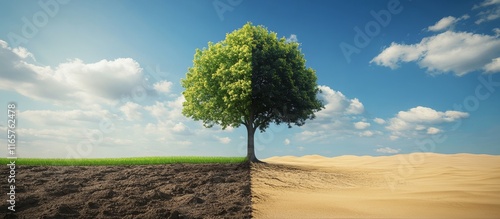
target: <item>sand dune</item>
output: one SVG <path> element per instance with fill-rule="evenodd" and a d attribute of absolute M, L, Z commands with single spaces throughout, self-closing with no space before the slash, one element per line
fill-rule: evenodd
<path fill-rule="evenodd" d="M 378 157 L 362 156 L 344 156 L 328 158 L 317 155 L 312 155 L 301 157 L 274 157 L 264 160 L 268 164 L 257 164 L 252 167 L 252 185 L 254 216 L 258 218 L 500 218 L 500 156 L 461 154 L 448 155 L 429 153 L 416 153 L 412 154 Z"/>

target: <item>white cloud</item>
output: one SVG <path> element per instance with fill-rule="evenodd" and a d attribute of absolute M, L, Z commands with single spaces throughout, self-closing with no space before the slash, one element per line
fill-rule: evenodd
<path fill-rule="evenodd" d="M 427 30 L 430 31 L 441 31 L 449 29 L 460 20 L 464 20 L 469 18 L 469 15 L 463 15 L 462 17 L 458 18 L 456 18 L 452 16 L 445 17 L 440 20 L 433 25 L 428 27 Z"/>
<path fill-rule="evenodd" d="M 500 16 L 500 8 L 498 7 L 496 7 L 496 8 L 485 11 L 479 13 L 478 16 L 480 16 L 480 20 L 479 18 L 475 23 L 479 25 L 480 24 L 489 21 L 495 20 L 499 18 Z"/>
<path fill-rule="evenodd" d="M 399 153 L 400 149 L 395 149 L 388 147 L 382 147 L 384 148 L 380 148 L 376 149 L 376 152 L 390 154 L 394 154 Z"/>
<path fill-rule="evenodd" d="M 182 115 L 183 103 L 184 101 L 185 103 L 185 99 L 183 95 L 181 95 L 174 100 L 175 101 L 169 101 L 167 102 L 167 106 L 170 107 L 171 111 L 170 116 L 171 119 L 179 120 L 181 119 L 185 119 L 184 115 Z"/>
<path fill-rule="evenodd" d="M 447 111 L 444 113 L 443 120 L 445 122 L 452 122 L 457 120 L 459 119 L 466 118 L 470 115 L 468 113 L 459 111 Z"/>
<path fill-rule="evenodd" d="M 405 121 L 410 122 L 432 122 L 441 119 L 444 113 L 440 113 L 437 111 L 427 107 L 418 106 L 418 107 L 413 108 L 408 111 L 400 111 L 397 116 L 399 118 Z"/>
<path fill-rule="evenodd" d="M 230 133 L 234 131 L 234 127 L 228 126 L 230 127 L 226 127 L 225 131 L 224 129 L 223 131 L 228 132 Z M 222 130 L 222 127 L 221 128 Z"/>
<path fill-rule="evenodd" d="M 82 110 L 76 109 L 78 110 L 28 110 L 20 112 L 19 115 L 25 121 L 29 122 L 33 125 L 37 127 L 52 127 L 56 126 L 71 127 L 83 127 L 89 124 L 95 124 L 106 118 L 116 118 L 116 116 L 106 110 L 94 110 L 90 111 L 86 110 Z"/>
<path fill-rule="evenodd" d="M 161 121 L 166 120 L 170 120 L 175 121 L 185 119 L 185 118 L 182 114 L 182 104 L 185 100 L 184 96 L 182 95 L 173 100 L 164 102 L 156 101 L 154 105 L 144 107 L 145 110 L 149 112 L 152 116 Z"/>
<path fill-rule="evenodd" d="M 159 120 L 161 120 L 169 116 L 169 111 L 166 105 L 168 104 L 158 101 L 156 101 L 154 105 L 144 107 L 145 110 L 149 111 L 151 115 Z"/>
<path fill-rule="evenodd" d="M 306 148 L 302 146 L 298 146 L 297 149 L 300 151 L 304 151 L 305 149 Z"/>
<path fill-rule="evenodd" d="M 474 5 L 472 9 L 478 9 L 478 8 L 490 6 L 500 4 L 500 0 L 485 0 L 478 5 Z"/>
<path fill-rule="evenodd" d="M 9 47 L 7 42 L 2 40 L 0 40 L 0 47 L 3 49 L 8 49 L 6 48 L 10 49 L 10 47 Z"/>
<path fill-rule="evenodd" d="M 387 122 L 383 119 L 379 118 L 377 118 L 373 119 L 374 122 L 381 125 L 386 123 Z"/>
<path fill-rule="evenodd" d="M 32 147 L 36 147 L 35 150 L 23 148 L 21 152 L 27 156 L 32 156 L 36 157 L 43 156 L 47 157 L 60 156 L 68 156 L 64 153 L 69 153 L 66 148 L 70 147 L 74 149 L 78 144 L 92 140 L 94 147 L 90 152 L 81 153 L 76 156 L 97 156 L 101 155 L 111 148 L 120 146 L 120 149 L 115 149 L 119 155 L 124 151 L 134 154 L 133 148 L 140 148 L 140 151 L 151 154 L 156 154 L 155 150 L 171 152 L 179 146 L 176 142 L 181 141 L 186 139 L 185 134 L 189 134 L 187 127 L 183 128 L 181 124 L 170 121 L 159 122 L 156 124 L 148 123 L 147 125 L 132 123 L 127 120 L 120 118 L 127 116 L 113 114 L 106 110 L 29 110 L 19 112 L 19 117 L 23 118 L 22 123 L 22 127 L 27 127 L 18 130 L 19 134 L 23 136 L 23 144 Z M 111 129 L 101 129 L 100 123 L 106 120 L 115 127 Z M 62 152 L 57 151 L 57 154 L 51 153 L 50 150 L 62 150 Z M 212 136 L 202 136 L 207 139 Z M 115 113 L 121 114 L 119 110 Z M 168 143 L 166 147 L 162 144 Z M 131 106 L 127 104 L 123 106 Z"/>
<path fill-rule="evenodd" d="M 9 50 L 15 54 L 16 55 L 21 59 L 25 59 L 29 57 L 35 60 L 35 59 L 32 53 L 30 53 L 27 49 L 23 47 L 11 48 L 6 41 L 0 40 L 0 48 L 5 50 Z"/>
<path fill-rule="evenodd" d="M 186 140 L 182 141 L 178 141 L 177 143 L 183 146 L 189 146 L 193 144 L 193 142 Z"/>
<path fill-rule="evenodd" d="M 328 139 L 333 136 L 358 136 L 359 131 L 355 129 L 353 125 L 354 121 L 358 121 L 363 117 L 364 107 L 362 103 L 356 98 L 350 99 L 340 92 L 334 90 L 327 86 L 317 86 L 322 92 L 318 94 L 318 98 L 324 103 L 325 108 L 316 113 L 316 119 L 309 121 L 307 121 L 305 125 L 300 128 L 304 131 L 297 134 L 298 139 L 302 141 L 322 141 Z"/>
<path fill-rule="evenodd" d="M 361 132 L 359 135 L 359 136 L 364 137 L 370 137 L 374 135 L 375 134 L 371 131 L 366 130 L 366 131 Z"/>
<path fill-rule="evenodd" d="M 335 91 L 329 87 L 320 85 L 319 88 L 321 92 L 318 96 L 319 99 L 323 101 L 325 108 L 318 112 L 316 114 L 318 118 L 335 116 L 352 114 L 357 115 L 355 114 L 360 114 L 364 112 L 364 106 L 357 98 L 351 99 L 346 98 L 340 91 Z"/>
<path fill-rule="evenodd" d="M 187 128 L 182 122 L 178 122 L 180 123 L 175 124 L 173 128 L 171 129 L 175 132 L 184 132 Z"/>
<path fill-rule="evenodd" d="M 486 65 L 485 64 L 484 70 L 489 73 L 495 73 L 500 72 L 500 57 L 493 59 L 492 60 L 492 61 Z"/>
<path fill-rule="evenodd" d="M 357 129 L 364 129 L 368 128 L 371 124 L 366 122 L 361 121 L 359 122 L 354 123 L 354 127 Z"/>
<path fill-rule="evenodd" d="M 399 137 L 400 136 L 392 135 L 388 138 L 391 140 L 393 140 L 393 141 L 398 139 Z"/>
<path fill-rule="evenodd" d="M 411 109 L 407 111 L 400 111 L 394 119 L 398 119 L 403 122 L 414 123 L 433 123 L 452 122 L 459 119 L 467 118 L 469 114 L 465 112 L 455 111 L 450 111 L 440 112 L 428 107 L 417 106 L 417 107 Z M 394 125 L 392 119 L 389 126 Z"/>
<path fill-rule="evenodd" d="M 228 137 L 219 137 L 215 136 L 215 137 L 220 143 L 225 144 L 229 144 L 231 141 L 232 140 Z"/>
<path fill-rule="evenodd" d="M 29 57 L 33 59 L 34 61 L 35 59 L 32 53 L 29 52 L 26 48 L 22 47 L 16 47 L 18 48 L 13 48 L 12 51 L 13 52 L 17 55 L 22 59 L 25 59 Z"/>
<path fill-rule="evenodd" d="M 296 35 L 295 34 L 291 34 L 289 38 L 286 39 L 286 42 L 298 42 L 298 39 Z"/>
<path fill-rule="evenodd" d="M 439 73 L 452 72 L 458 76 L 461 76 L 470 72 L 483 69 L 492 59 L 498 57 L 500 49 L 500 39 L 492 36 L 465 32 L 457 32 L 447 31 L 434 36 L 423 38 L 420 43 L 409 45 L 393 43 L 369 62 L 388 67 L 392 69 L 398 68 L 401 62 L 417 62 L 421 68 L 425 68 L 432 73 Z"/>
<path fill-rule="evenodd" d="M 410 45 L 398 44 L 393 42 L 390 46 L 386 48 L 378 55 L 369 62 L 374 63 L 378 65 L 385 66 L 394 69 L 398 68 L 400 62 L 409 62 L 419 60 L 424 52 L 423 46 L 419 46 L 422 42 L 420 44 Z"/>
<path fill-rule="evenodd" d="M 439 129 L 434 127 L 429 127 L 427 130 L 427 134 L 434 135 L 440 133 L 442 130 Z"/>
<path fill-rule="evenodd" d="M 174 142 L 185 141 L 187 136 L 193 136 L 193 131 L 184 123 L 179 121 L 173 120 L 159 120 L 154 123 L 149 123 L 145 125 L 138 125 L 136 132 L 140 133 L 144 133 L 144 136 L 149 139 L 155 139 L 159 142 Z M 197 135 L 204 138 L 208 136 L 205 133 Z M 209 138 L 213 138 L 211 134 Z"/>
<path fill-rule="evenodd" d="M 171 91 L 171 88 L 173 83 L 168 81 L 163 80 L 165 81 L 161 81 L 154 84 L 153 87 L 157 92 L 167 94 Z"/>
<path fill-rule="evenodd" d="M 416 125 L 415 128 L 415 130 L 420 131 L 424 130 L 425 129 L 427 128 L 423 125 Z"/>
<path fill-rule="evenodd" d="M 411 126 L 410 125 L 409 123 L 399 118 L 391 118 L 389 122 L 389 126 L 386 126 L 387 129 L 393 131 L 397 132 L 398 131 L 409 130 Z"/>
<path fill-rule="evenodd" d="M 130 121 L 134 121 L 142 119 L 142 114 L 140 111 L 142 107 L 139 105 L 133 102 L 128 102 L 119 108 L 121 112 L 123 112 L 126 117 L 126 119 Z"/>
<path fill-rule="evenodd" d="M 349 106 L 346 111 L 347 114 L 360 114 L 364 112 L 364 107 L 362 103 L 356 98 L 352 99 L 351 98 Z"/>
<path fill-rule="evenodd" d="M 446 29 L 457 21 L 457 19 L 456 18 L 452 16 L 447 16 L 449 17 L 445 17 L 440 20 L 435 24 L 426 28 L 430 31 L 440 31 Z"/>
<path fill-rule="evenodd" d="M 122 96 L 131 94 L 136 88 L 142 84 L 142 69 L 135 60 L 128 58 L 121 58 L 109 61 L 103 60 L 93 63 L 85 63 L 81 60 L 77 59 L 72 60 L 62 63 L 55 67 L 30 64 L 26 58 L 32 56 L 25 48 L 17 48 L 13 49 L 9 48 L 6 42 L 0 40 L 0 70 L 0 88 L 6 90 L 14 91 L 20 94 L 33 99 L 49 101 L 60 105 L 77 104 L 83 107 L 94 104 L 111 104 L 117 102 Z"/>
<path fill-rule="evenodd" d="M 74 127 L 67 127 L 63 128 L 45 128 L 41 129 L 37 128 L 21 128 L 17 129 L 17 133 L 23 136 L 23 141 L 38 140 L 51 140 L 55 142 L 68 142 L 68 140 L 77 137 L 81 137 L 79 138 L 85 137 L 85 133 L 84 133 L 83 129 Z"/>
<path fill-rule="evenodd" d="M 284 141 L 285 146 L 286 145 L 289 145 L 291 142 L 287 137 Z"/>
<path fill-rule="evenodd" d="M 494 28 L 493 31 L 494 32 L 496 37 L 499 37 L 500 35 L 500 28 Z"/>
<path fill-rule="evenodd" d="M 75 92 L 77 96 L 82 92 L 95 96 L 112 100 L 120 99 L 122 95 L 131 93 L 135 87 L 140 85 L 142 76 L 142 69 L 136 61 L 130 58 L 120 58 L 112 61 L 104 60 L 95 63 L 85 64 L 82 60 L 76 59 L 59 65 L 54 72 L 54 77 L 58 78 L 72 87 L 79 90 Z"/>
<path fill-rule="evenodd" d="M 400 111 L 395 117 L 390 119 L 388 124 L 385 128 L 391 131 L 393 136 L 407 136 L 407 132 L 416 131 L 421 131 L 427 129 L 429 130 L 428 126 L 432 124 L 437 124 L 456 121 L 460 119 L 466 118 L 470 115 L 466 112 L 454 111 L 448 111 L 442 112 L 426 107 L 418 106 L 407 111 Z M 430 134 L 437 130 L 431 129 Z"/>
<path fill-rule="evenodd" d="M 185 140 L 185 136 L 193 133 L 193 130 L 189 128 L 185 123 L 190 121 L 182 115 L 182 104 L 185 100 L 182 95 L 173 100 L 163 102 L 157 101 L 152 105 L 143 107 L 143 109 L 149 113 L 152 117 L 156 119 L 156 123 L 148 123 L 144 128 L 145 132 L 151 135 L 159 137 L 165 135 L 169 135 L 172 133 L 182 139 L 174 139 L 177 140 Z M 198 133 L 199 135 L 204 136 L 209 133 Z"/>
<path fill-rule="evenodd" d="M 478 5 L 474 5 L 472 9 L 485 9 L 476 15 L 480 18 L 474 22 L 479 25 L 480 24 L 486 22 L 495 20 L 499 18 L 500 18 L 500 0 L 486 0 L 484 1 Z"/>

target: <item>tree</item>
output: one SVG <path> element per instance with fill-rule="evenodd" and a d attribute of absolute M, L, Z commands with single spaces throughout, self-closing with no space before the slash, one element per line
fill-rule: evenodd
<path fill-rule="evenodd" d="M 183 114 L 197 121 L 201 120 L 206 128 L 219 124 L 223 129 L 243 125 L 247 128 L 248 140 L 248 146 L 247 159 L 253 162 L 259 161 L 255 156 L 254 143 L 254 134 L 258 128 L 262 133 L 272 123 L 280 124 L 285 123 L 290 129 L 292 124 L 299 126 L 303 125 L 307 119 L 311 119 L 315 117 L 314 113 L 322 109 L 324 105 L 316 98 L 319 89 L 316 83 L 317 78 L 314 70 L 305 66 L 305 60 L 297 42 L 289 42 L 284 38 L 278 39 L 277 34 L 269 31 L 263 26 L 254 26 L 250 23 L 246 23 L 242 28 L 227 34 L 225 39 L 217 43 L 208 42 L 208 48 L 197 49 L 195 53 L 192 67 L 188 68 L 185 79 L 180 82 L 185 89 L 183 93 L 186 100 L 183 104 Z"/>

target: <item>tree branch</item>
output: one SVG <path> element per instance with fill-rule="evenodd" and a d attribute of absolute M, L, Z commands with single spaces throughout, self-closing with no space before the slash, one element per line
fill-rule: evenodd
<path fill-rule="evenodd" d="M 267 117 L 266 119 L 262 120 L 259 121 L 261 122 L 255 123 L 255 128 L 259 128 L 260 126 L 265 124 L 271 121 L 271 117 Z"/>

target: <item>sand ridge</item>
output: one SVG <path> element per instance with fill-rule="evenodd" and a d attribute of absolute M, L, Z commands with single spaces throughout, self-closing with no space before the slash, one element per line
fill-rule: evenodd
<path fill-rule="evenodd" d="M 374 157 L 366 156 L 344 156 L 328 158 L 319 155 L 275 157 L 264 160 L 268 164 L 256 164 L 252 166 L 252 198 L 254 217 L 259 218 L 500 218 L 500 156 L 465 154 L 455 154 L 449 155 L 429 153 L 417 153 L 413 154 Z"/>

